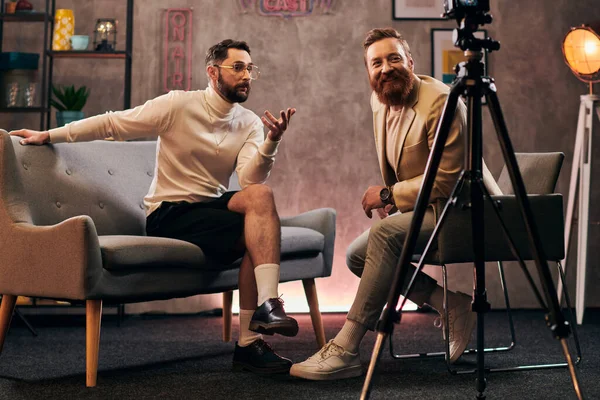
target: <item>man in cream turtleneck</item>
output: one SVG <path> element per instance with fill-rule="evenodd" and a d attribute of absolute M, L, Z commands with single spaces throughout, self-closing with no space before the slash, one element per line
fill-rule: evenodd
<path fill-rule="evenodd" d="M 248 45 L 244 42 L 227 39 L 211 47 L 206 54 L 206 68 L 209 84 L 205 91 L 172 91 L 133 109 L 99 115 L 46 131 L 18 130 L 10 133 L 22 137 L 21 145 L 29 145 L 109 139 L 120 140 L 155 137 L 157 141 L 156 166 L 153 180 L 144 201 L 147 213 L 147 235 L 175 238 L 188 241 L 201 247 L 209 260 L 227 264 L 243 256 L 239 274 L 240 310 L 240 337 L 235 347 L 233 363 L 235 368 L 264 373 L 280 373 L 289 371 L 291 361 L 276 354 L 260 334 L 294 336 L 299 332 L 297 322 L 286 314 L 278 294 L 280 251 L 280 224 L 271 189 L 264 184 L 270 173 L 279 143 L 296 109 L 289 108 L 277 118 L 267 110 L 261 118 L 239 104 L 247 100 L 251 89 L 251 81 L 258 78 L 258 69 L 252 62 Z M 236 170 L 242 191 L 227 192 L 229 178 Z M 263 127 L 270 129 L 265 140 Z"/>

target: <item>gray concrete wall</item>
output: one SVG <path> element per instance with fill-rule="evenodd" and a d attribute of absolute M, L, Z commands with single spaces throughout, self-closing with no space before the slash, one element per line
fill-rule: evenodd
<path fill-rule="evenodd" d="M 321 304 L 325 310 L 346 305 L 352 301 L 358 281 L 345 267 L 345 252 L 349 243 L 372 223 L 363 213 L 359 202 L 366 187 L 381 182 L 373 143 L 368 81 L 363 63 L 361 42 L 370 28 L 391 26 L 403 32 L 411 46 L 418 74 L 431 74 L 430 28 L 454 28 L 454 21 L 391 21 L 391 0 L 371 0 L 335 1 L 332 13 L 288 20 L 261 16 L 254 12 L 243 14 L 236 0 L 182 0 L 178 1 L 138 0 L 135 6 L 132 104 L 136 105 L 161 94 L 160 58 L 163 9 L 167 7 L 194 7 L 193 89 L 203 89 L 207 83 L 204 71 L 204 53 L 209 46 L 225 38 L 244 39 L 251 45 L 253 60 L 262 69 L 261 78 L 253 84 L 253 93 L 246 105 L 259 114 L 268 109 L 274 112 L 291 105 L 299 110 L 285 136 L 270 183 L 274 189 L 280 213 L 286 216 L 319 207 L 332 207 L 338 210 L 338 226 L 333 277 L 318 282 Z M 571 26 L 600 19 L 597 0 L 492 0 L 493 23 L 485 28 L 490 36 L 502 43 L 502 50 L 488 56 L 489 73 L 496 79 L 499 96 L 515 149 L 522 152 L 563 151 L 566 157 L 557 190 L 567 195 L 580 95 L 586 93 L 587 87 L 577 80 L 564 63 L 560 47 L 563 37 Z M 90 115 L 122 108 L 123 62 L 114 60 L 56 60 L 55 82 L 91 86 L 92 94 L 85 111 Z M 96 17 L 114 17 L 125 23 L 125 0 L 59 0 L 60 7 L 75 9 L 77 34 L 91 33 Z M 592 206 L 592 223 L 590 229 L 590 258 L 588 274 L 588 305 L 600 306 L 600 294 L 592 289 L 599 281 L 598 263 L 600 210 Z M 6 24 L 4 50 L 37 51 L 42 29 L 33 25 L 21 31 Z M 516 265 L 510 265 L 507 272 L 514 307 L 536 307 L 537 303 Z M 496 178 L 504 164 L 488 113 L 484 108 L 484 143 L 486 161 Z M 469 292 L 471 285 L 471 272 L 468 266 L 450 267 L 452 287 Z M 0 126 L 11 129 L 38 126 L 38 118 L 1 115 Z M 502 306 L 496 270 L 489 267 L 489 293 L 493 306 Z M 303 302 L 301 285 L 287 284 L 281 290 L 288 302 Z M 600 201 L 597 173 L 594 179 L 592 205 Z M 119 37 L 120 48 L 124 46 L 124 27 L 121 23 Z M 574 282 L 574 268 L 570 264 L 569 281 Z"/>

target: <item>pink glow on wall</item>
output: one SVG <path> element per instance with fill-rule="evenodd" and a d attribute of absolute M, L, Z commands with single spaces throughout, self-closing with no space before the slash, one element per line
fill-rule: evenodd
<path fill-rule="evenodd" d="M 276 16 L 286 18 L 312 15 L 314 11 L 318 6 L 326 13 L 331 11 L 333 0 L 239 0 L 243 10 L 246 11 L 250 9 L 256 3 L 258 3 L 258 10 L 259 14 L 267 16 Z"/>
<path fill-rule="evenodd" d="M 172 90 L 191 90 L 192 74 L 191 64 L 192 56 L 192 9 L 186 8 L 172 8 L 166 10 L 165 14 L 164 31 L 163 78 L 163 88 L 166 93 Z"/>

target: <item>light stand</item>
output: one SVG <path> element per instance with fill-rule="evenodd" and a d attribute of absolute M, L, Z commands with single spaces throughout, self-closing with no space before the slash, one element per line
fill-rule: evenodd
<path fill-rule="evenodd" d="M 580 97 L 580 106 L 571 176 L 566 218 L 565 235 L 565 257 L 562 262 L 563 268 L 563 274 L 567 267 L 570 239 L 575 211 L 575 199 L 578 198 L 577 210 L 578 228 L 576 294 L 576 312 L 577 324 L 582 324 L 585 310 L 585 294 L 588 242 L 590 192 L 593 154 L 592 139 L 600 128 L 594 122 L 600 122 L 600 97 L 593 94 L 593 83 L 600 82 L 600 28 L 600 24 L 593 26 L 584 24 L 579 26 L 571 28 L 564 38 L 561 47 L 565 62 L 577 78 L 589 85 L 589 94 Z M 562 283 L 559 279 L 558 292 L 562 293 Z"/>
<path fill-rule="evenodd" d="M 578 232 L 577 239 L 577 265 L 576 288 L 576 314 L 577 324 L 582 324 L 585 310 L 585 293 L 586 273 L 588 257 L 588 243 L 589 211 L 592 165 L 592 140 L 594 135 L 600 134 L 600 96 L 590 94 L 581 96 L 572 168 L 571 172 L 565 231 L 565 258 L 562 262 L 563 268 L 566 272 L 568 259 L 569 243 L 575 211 L 575 199 L 578 198 L 577 209 Z M 562 294 L 562 283 L 559 279 L 557 292 Z"/>

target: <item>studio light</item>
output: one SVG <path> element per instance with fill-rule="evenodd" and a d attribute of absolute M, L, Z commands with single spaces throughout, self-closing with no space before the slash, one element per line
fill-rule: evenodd
<path fill-rule="evenodd" d="M 600 37 L 599 30 L 595 30 L 587 24 L 572 28 L 563 39 L 562 48 L 565 61 L 577 78 L 589 84 L 590 90 L 590 94 L 592 94 L 592 84 L 600 81 Z"/>

